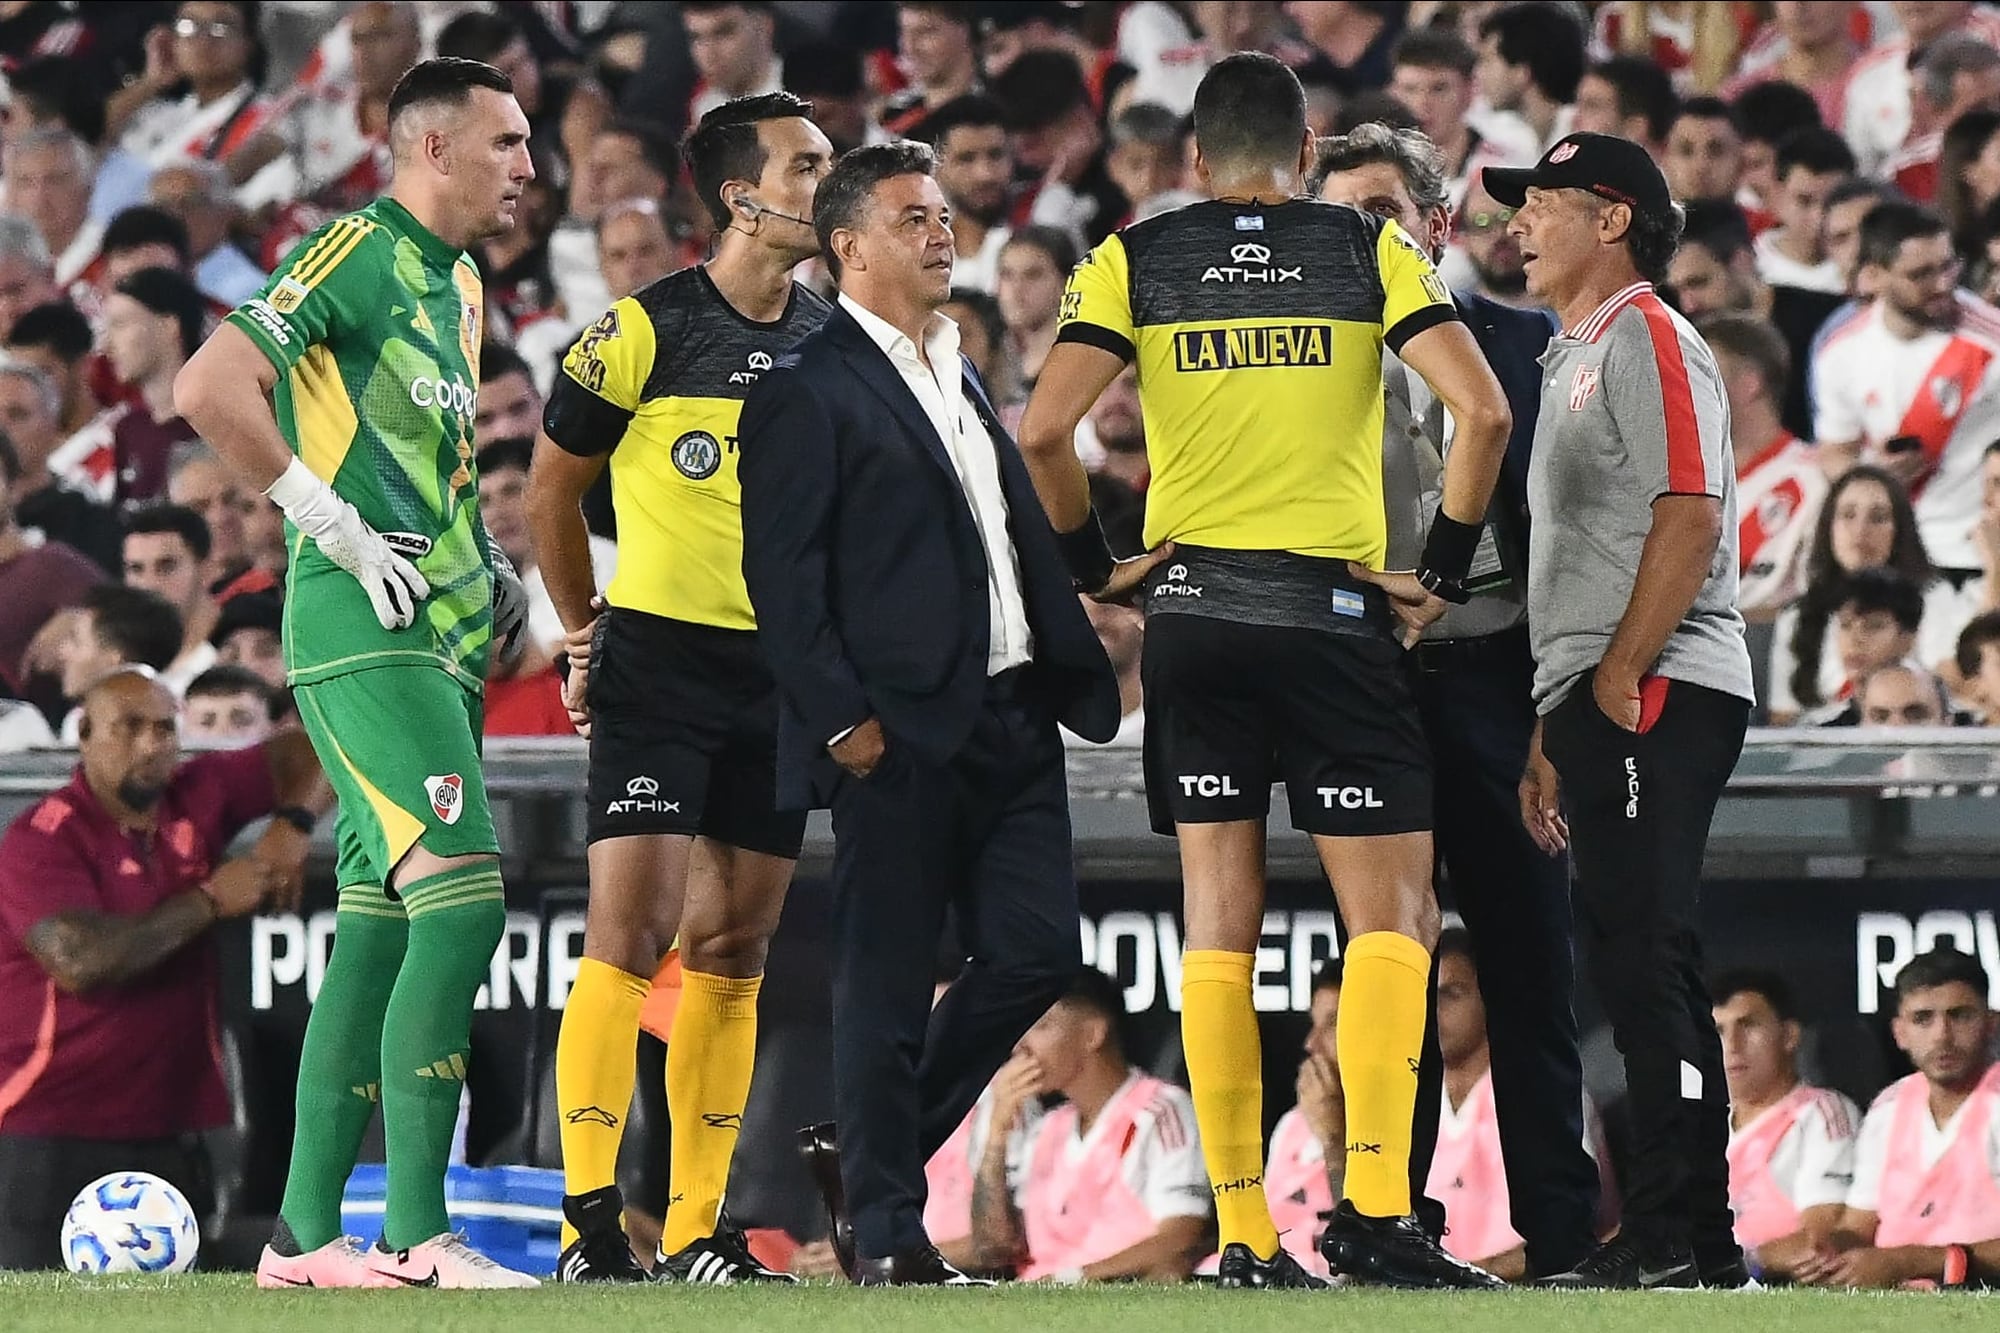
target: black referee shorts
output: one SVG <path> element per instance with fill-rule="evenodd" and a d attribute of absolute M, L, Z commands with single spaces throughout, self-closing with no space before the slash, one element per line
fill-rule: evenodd
<path fill-rule="evenodd" d="M 658 834 L 702 835 L 748 851 L 796 859 L 803 843 L 805 813 L 777 810 L 775 783 L 776 687 L 758 651 L 755 633 L 685 622 L 621 607 L 604 611 L 593 647 L 587 698 L 593 718 L 587 782 L 587 840 Z"/>
<path fill-rule="evenodd" d="M 1376 836 L 1431 830 L 1433 817 L 1430 759 L 1398 646 L 1385 638 L 1302 628 L 1279 628 L 1178 613 L 1149 616 L 1142 665 L 1145 718 L 1144 759 L 1150 818 L 1155 833 L 1171 834 L 1176 825 L 1266 818 L 1272 783 L 1285 782 L 1295 829 L 1325 836 Z"/>

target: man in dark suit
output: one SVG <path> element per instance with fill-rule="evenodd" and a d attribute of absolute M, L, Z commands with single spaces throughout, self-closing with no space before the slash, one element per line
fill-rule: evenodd
<path fill-rule="evenodd" d="M 929 148 L 898 141 L 850 151 L 819 186 L 813 221 L 842 294 L 833 316 L 760 379 L 745 401 L 740 429 L 744 575 L 779 691 L 778 780 L 781 806 L 831 805 L 834 823 L 833 1028 L 841 1178 L 862 1283 L 959 1284 L 970 1281 L 940 1257 L 923 1230 L 924 1163 L 962 1119 L 1021 1034 L 1063 993 L 1080 959 L 1061 723 L 1089 740 L 1110 740 L 1121 718 L 1115 676 L 1082 610 L 1019 455 L 938 308 L 949 294 L 954 245 Z M 972 954 L 960 978 L 931 1010 L 933 958 L 950 902 Z M 1130 561 L 1119 575 L 1131 587 L 1158 557 Z"/>
<path fill-rule="evenodd" d="M 1412 681 L 1435 764 L 1436 836 L 1455 904 L 1470 933 L 1489 1022 L 1493 1075 L 1514 1230 L 1525 1238 L 1528 1272 L 1562 1273 L 1593 1250 L 1600 1199 L 1597 1171 L 1584 1150 L 1582 1073 L 1571 998 L 1574 978 L 1567 860 L 1539 850 L 1522 824 L 1517 791 L 1535 722 L 1526 620 L 1527 472 L 1540 395 L 1540 357 L 1557 328 L 1547 311 L 1515 309 L 1475 294 L 1454 292 L 1454 301 L 1505 392 L 1514 421 L 1469 587 L 1478 592 L 1427 630 L 1410 655 Z M 1320 145 L 1321 198 L 1390 216 L 1441 258 L 1450 216 L 1435 148 L 1420 132 L 1370 124 Z M 1390 569 L 1415 564 L 1436 499 L 1451 424 L 1420 378 L 1393 364 L 1386 367 L 1384 478 L 1389 509 Z M 1421 1063 L 1411 1162 L 1413 1197 L 1424 1196 L 1437 1135 L 1443 1071 L 1433 1014 Z M 1418 1211 L 1435 1228 L 1443 1227 L 1443 1205 L 1425 1198 Z M 1489 1267 L 1506 1256 L 1469 1256 Z"/>

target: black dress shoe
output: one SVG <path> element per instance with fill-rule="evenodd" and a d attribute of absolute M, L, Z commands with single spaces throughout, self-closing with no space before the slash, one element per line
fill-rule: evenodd
<path fill-rule="evenodd" d="M 1245 1243 L 1232 1243 L 1223 1249 L 1218 1263 L 1216 1285 L 1224 1289 L 1294 1289 L 1311 1290 L 1324 1289 L 1330 1285 L 1326 1280 L 1305 1270 L 1282 1246 L 1270 1260 L 1259 1259 Z"/>
<path fill-rule="evenodd" d="M 1414 1215 L 1377 1219 L 1359 1214 L 1350 1201 L 1342 1200 L 1334 1211 L 1320 1248 L 1332 1271 L 1361 1283 L 1410 1289 L 1500 1289 L 1506 1285 L 1501 1279 L 1448 1253 Z"/>
<path fill-rule="evenodd" d="M 994 1281 L 969 1276 L 948 1262 L 933 1245 L 926 1246 L 881 1259 L 862 1258 L 858 1260 L 857 1282 L 863 1286 L 903 1286 L 926 1285 L 965 1287 L 994 1287 Z"/>
<path fill-rule="evenodd" d="M 1684 1245 L 1650 1241 L 1627 1231 L 1598 1247 L 1596 1251 L 1570 1271 L 1541 1279 L 1536 1285 L 1546 1288 L 1596 1290 L 1689 1289 L 1702 1285 L 1693 1253 Z"/>
<path fill-rule="evenodd" d="M 829 1239 L 842 1271 L 851 1280 L 857 1280 L 857 1258 L 852 1228 L 847 1213 L 838 1151 L 836 1127 L 833 1122 L 822 1122 L 801 1128 L 798 1132 L 799 1147 L 827 1209 L 830 1225 Z"/>

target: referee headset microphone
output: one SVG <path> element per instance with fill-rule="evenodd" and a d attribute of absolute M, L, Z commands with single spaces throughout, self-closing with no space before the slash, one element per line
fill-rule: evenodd
<path fill-rule="evenodd" d="M 812 219 L 800 217 L 771 208 L 745 194 L 738 194 L 732 198 L 731 205 L 748 219 L 754 222 L 766 215 L 775 217 L 808 227 L 813 227 Z"/>

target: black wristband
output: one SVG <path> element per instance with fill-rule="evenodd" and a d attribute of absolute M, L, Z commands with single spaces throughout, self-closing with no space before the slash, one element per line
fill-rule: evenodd
<path fill-rule="evenodd" d="M 1462 582 L 1467 575 L 1478 546 L 1482 525 L 1462 523 L 1447 516 L 1440 508 L 1434 520 L 1420 559 L 1420 567 L 1434 572 L 1442 579 L 1455 583 Z"/>
<path fill-rule="evenodd" d="M 290 824 L 304 834 L 310 836 L 317 827 L 317 816 L 302 806 L 290 805 L 274 809 L 271 814 L 272 819 Z"/>
<path fill-rule="evenodd" d="M 1100 519 L 1093 506 L 1082 524 L 1072 532 L 1056 534 L 1059 549 L 1072 577 L 1073 584 L 1078 591 L 1092 594 L 1104 588 L 1109 581 L 1116 562 L 1102 528 Z"/>
<path fill-rule="evenodd" d="M 1420 584 L 1429 592 L 1455 605 L 1462 605 L 1470 601 L 1470 594 L 1462 580 L 1446 578 L 1427 566 L 1420 566 L 1415 573 Z"/>

